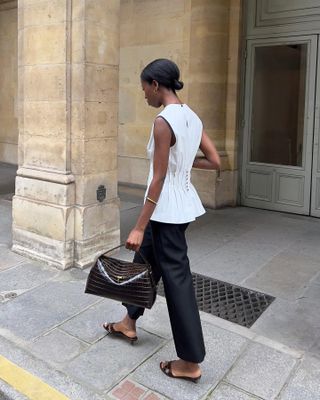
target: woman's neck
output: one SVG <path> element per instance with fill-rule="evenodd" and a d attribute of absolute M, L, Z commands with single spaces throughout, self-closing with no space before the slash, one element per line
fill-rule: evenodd
<path fill-rule="evenodd" d="M 162 103 L 164 107 L 170 104 L 180 104 L 182 103 L 176 94 L 171 91 L 168 91 L 168 92 L 164 94 Z"/>

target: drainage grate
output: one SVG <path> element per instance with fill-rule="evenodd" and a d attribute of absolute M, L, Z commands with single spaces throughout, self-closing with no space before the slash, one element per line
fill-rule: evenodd
<path fill-rule="evenodd" d="M 234 285 L 198 274 L 192 273 L 193 281 L 199 310 L 209 313 L 224 319 L 249 328 L 254 323 L 273 301 L 275 298 L 269 295 L 258 292 Z M 158 294 L 164 297 L 164 290 L 162 280 L 160 280 L 158 288 Z"/>

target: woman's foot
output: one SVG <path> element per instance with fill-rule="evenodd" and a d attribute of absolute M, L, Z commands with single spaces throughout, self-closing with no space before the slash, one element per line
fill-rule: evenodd
<path fill-rule="evenodd" d="M 107 323 L 107 322 L 103 324 L 103 328 L 110 334 L 120 334 L 132 341 L 136 341 L 137 340 L 136 331 L 136 321 L 132 319 L 127 315 L 126 316 L 122 321 L 115 323 Z"/>
<path fill-rule="evenodd" d="M 201 377 L 201 369 L 197 363 L 188 362 L 180 359 L 178 360 L 161 362 L 160 365 L 161 370 L 168 376 L 174 378 L 178 378 L 192 381 L 196 383 Z"/>

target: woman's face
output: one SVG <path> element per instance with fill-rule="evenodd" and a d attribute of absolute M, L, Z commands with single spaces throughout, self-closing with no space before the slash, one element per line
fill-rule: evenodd
<path fill-rule="evenodd" d="M 144 90 L 145 98 L 150 106 L 157 108 L 161 106 L 162 104 L 159 94 L 159 86 L 157 82 L 153 81 L 151 84 L 145 81 L 141 81 L 142 88 L 143 92 Z"/>

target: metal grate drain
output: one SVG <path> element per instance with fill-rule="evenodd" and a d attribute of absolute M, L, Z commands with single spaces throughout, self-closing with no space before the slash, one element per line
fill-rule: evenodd
<path fill-rule="evenodd" d="M 198 274 L 193 273 L 193 282 L 199 310 L 209 313 L 224 319 L 249 328 L 254 323 L 273 301 L 275 298 L 269 295 L 258 292 L 234 285 Z M 158 294 L 164 297 L 164 290 L 162 280 L 160 280 L 158 288 Z"/>

